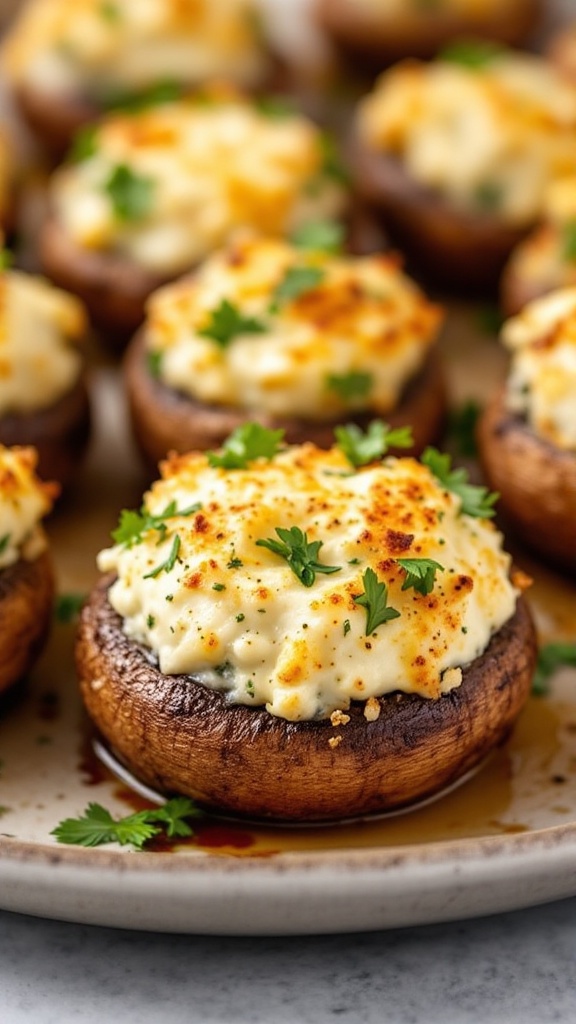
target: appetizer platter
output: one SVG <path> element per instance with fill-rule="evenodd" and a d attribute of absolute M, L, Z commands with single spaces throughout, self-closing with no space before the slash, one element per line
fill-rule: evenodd
<path fill-rule="evenodd" d="M 0 547 L 6 676 L 0 697 L 0 908 L 66 920 L 140 929 L 221 934 L 289 934 L 385 928 L 507 910 L 576 894 L 576 585 L 574 570 L 573 342 L 576 294 L 564 276 L 525 295 L 545 295 L 525 309 L 523 284 L 503 285 L 504 331 L 495 322 L 495 277 L 517 240 L 542 223 L 546 187 L 576 168 L 568 130 L 547 149 L 540 179 L 528 181 L 530 215 L 522 218 L 477 270 L 463 244 L 472 220 L 491 247 L 495 220 L 492 209 L 447 218 L 443 199 L 425 207 L 447 225 L 453 266 L 435 233 L 406 237 L 408 272 L 395 251 L 353 244 L 349 194 L 321 128 L 260 95 L 272 80 L 286 87 L 288 63 L 232 26 L 257 95 L 238 96 L 236 83 L 185 98 L 169 95 L 118 114 L 94 85 L 94 57 L 116 60 L 120 30 L 114 13 L 95 48 L 73 55 L 89 78 L 63 74 L 75 41 L 34 65 L 35 3 L 29 28 L 10 35 L 8 73 L 22 117 L 61 146 L 42 108 L 39 75 L 66 82 L 59 122 L 65 132 L 101 112 L 100 129 L 83 128 L 73 158 L 50 174 L 44 229 L 24 244 L 54 283 L 3 268 L 5 357 L 0 385 L 8 443 L 39 448 L 39 478 L 32 449 L 0 451 Z M 575 87 L 554 79 L 555 111 L 541 111 L 526 82 L 557 73 L 486 49 L 459 75 L 481 81 L 487 59 L 552 133 L 576 116 Z M 397 199 L 381 200 L 378 170 L 354 142 L 348 153 L 360 200 L 394 237 Z M 426 263 L 458 283 L 486 275 L 484 299 L 437 296 L 429 279 L 408 276 Z M 63 368 L 54 385 L 25 334 L 53 343 Z M 208 133 L 222 162 L 211 183 L 198 163 L 197 141 Z M 10 396 L 9 381 L 37 373 L 39 406 Z M 517 3 L 510 37 L 523 38 L 535 23 L 538 4 Z M 524 172 L 533 141 L 519 132 L 507 172 Z M 33 523 L 12 479 L 20 473 L 38 508 Z M 378 138 L 378 99 L 371 104 L 370 139 Z M 329 6 L 309 4 L 319 32 Z M 402 84 L 394 113 L 404 120 Z M 31 420 L 37 437 L 17 431 Z M 272 4 L 279 25 L 287 8 Z"/>

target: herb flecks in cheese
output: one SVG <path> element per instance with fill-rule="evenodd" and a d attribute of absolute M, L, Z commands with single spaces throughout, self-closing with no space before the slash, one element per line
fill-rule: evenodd
<path fill-rule="evenodd" d="M 271 458 L 257 458 L 234 470 L 211 465 L 202 453 L 171 457 L 162 467 L 163 476 L 146 495 L 144 507 L 151 521 L 169 508 L 186 509 L 199 502 L 202 509 L 188 516 L 172 516 L 162 537 L 157 530 L 142 531 L 138 544 L 119 544 L 99 554 L 99 568 L 117 574 L 108 594 L 128 636 L 152 649 L 162 672 L 190 674 L 209 687 L 226 692 L 230 701 L 266 707 L 270 713 L 291 720 L 330 716 L 335 710 L 345 711 L 353 700 L 365 701 L 399 689 L 435 699 L 460 680 L 458 671 L 483 652 L 490 638 L 513 614 L 517 591 L 509 579 L 510 558 L 501 549 L 501 536 L 490 522 L 463 514 L 460 498 L 441 485 L 426 466 L 411 458 L 387 459 L 352 471 L 341 449 L 322 451 L 310 445 L 282 449 Z M 422 586 L 405 586 L 409 571 L 421 581 Z M 281 553 L 267 542 L 272 538 L 287 546 Z"/>
<path fill-rule="evenodd" d="M 107 0 L 32 0 L 12 28 L 5 46 L 4 60 L 11 79 L 39 87 L 43 94 L 86 95 L 102 103 L 109 103 L 128 91 L 147 90 L 168 79 L 186 86 L 198 85 L 208 80 L 223 78 L 249 88 L 261 85 L 270 72 L 270 62 L 258 23 L 255 2 L 249 0 Z"/>
<path fill-rule="evenodd" d="M 40 521 L 51 509 L 55 492 L 54 485 L 42 483 L 35 474 L 37 459 L 36 452 L 31 448 L 8 448 L 0 445 L 0 570 L 14 564 L 21 558 L 33 561 L 46 547 L 46 540 Z"/>
<path fill-rule="evenodd" d="M 507 405 L 510 410 L 524 417 L 537 434 L 560 448 L 576 452 L 576 287 L 554 292 L 527 305 L 522 312 L 505 323 L 502 332 L 502 340 L 512 353 L 512 361 L 507 386 Z"/>
<path fill-rule="evenodd" d="M 51 184 L 51 200 L 59 221 L 73 242 L 83 249 L 120 254 L 153 272 L 169 275 L 188 269 L 225 244 L 242 227 L 281 237 L 309 222 L 341 215 L 346 201 L 346 190 L 324 173 L 322 132 L 300 113 L 274 120 L 262 113 L 257 104 L 225 87 L 213 87 L 210 93 L 128 113 L 109 114 L 84 140 L 79 152 L 76 146 L 70 163 L 56 172 Z M 313 197 L 306 188 L 311 179 L 320 181 Z"/>
<path fill-rule="evenodd" d="M 82 305 L 77 299 L 56 288 L 43 279 L 12 270 L 0 272 L 0 415 L 12 413 L 29 413 L 51 406 L 74 386 L 81 370 L 82 360 L 77 343 L 85 331 L 86 321 Z"/>
<path fill-rule="evenodd" d="M 145 338 L 149 350 L 160 354 L 159 376 L 165 384 L 208 404 L 233 406 L 256 412 L 328 420 L 362 409 L 384 416 L 397 405 L 408 382 L 418 373 L 437 338 L 442 314 L 400 270 L 394 256 L 382 255 L 359 258 L 318 250 L 306 252 L 282 240 L 243 237 L 210 258 L 196 273 L 156 292 L 149 301 Z"/>
<path fill-rule="evenodd" d="M 359 129 L 362 140 L 373 149 L 398 157 L 412 179 L 448 198 L 464 209 L 501 217 L 512 225 L 527 225 L 541 214 L 548 185 L 576 171 L 576 88 L 541 57 L 504 50 L 479 63 L 439 59 L 429 64 L 413 61 L 402 62 L 381 76 L 373 92 L 360 104 Z"/>

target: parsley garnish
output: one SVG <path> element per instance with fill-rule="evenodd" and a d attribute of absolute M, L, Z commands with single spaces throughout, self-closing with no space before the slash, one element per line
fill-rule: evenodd
<path fill-rule="evenodd" d="M 325 176 L 342 185 L 350 185 L 350 176 L 341 156 L 336 143 L 333 137 L 327 133 L 323 133 L 320 140 L 322 152 L 322 169 L 321 173 Z"/>
<path fill-rule="evenodd" d="M 284 435 L 284 429 L 272 430 L 264 427 L 257 423 L 246 423 L 235 429 L 224 442 L 220 453 L 208 452 L 207 457 L 209 464 L 213 467 L 219 467 L 227 469 L 238 469 L 245 468 L 250 462 L 260 458 L 271 460 L 281 448 Z"/>
<path fill-rule="evenodd" d="M 13 265 L 14 259 L 12 252 L 4 248 L 0 248 L 0 270 L 5 270 L 9 269 Z"/>
<path fill-rule="evenodd" d="M 365 433 L 354 423 L 336 427 L 334 432 L 338 445 L 350 463 L 356 468 L 370 463 L 382 458 L 386 454 L 390 447 L 407 448 L 412 446 L 413 440 L 410 426 L 393 429 L 387 424 L 379 420 L 373 420 Z"/>
<path fill-rule="evenodd" d="M 55 607 L 55 616 L 58 622 L 65 624 L 69 624 L 77 618 L 86 599 L 86 595 L 79 593 L 68 593 L 58 595 Z"/>
<path fill-rule="evenodd" d="M 355 371 L 351 371 L 346 374 L 328 374 L 326 378 L 326 385 L 328 389 L 334 391 L 343 401 L 349 401 L 355 398 L 365 398 L 369 393 L 372 388 L 374 380 L 373 376 L 370 372 Z"/>
<path fill-rule="evenodd" d="M 321 268 L 309 266 L 293 266 L 288 268 L 284 277 L 279 283 L 274 291 L 271 306 L 271 311 L 275 311 L 281 305 L 296 299 L 301 295 L 315 288 L 324 278 L 324 272 Z"/>
<path fill-rule="evenodd" d="M 115 217 L 121 222 L 130 222 L 142 220 L 149 213 L 153 198 L 155 183 L 152 178 L 137 174 L 126 164 L 118 164 L 113 168 L 104 184 L 104 190 L 110 199 Z"/>
<path fill-rule="evenodd" d="M 311 587 L 315 580 L 316 573 L 330 574 L 340 571 L 341 566 L 327 566 L 318 561 L 319 550 L 323 545 L 322 541 L 309 542 L 306 534 L 298 527 L 287 528 L 275 527 L 276 533 L 281 540 L 277 541 L 271 538 L 257 540 L 255 545 L 267 548 L 267 549 L 285 559 L 295 575 L 304 586 Z"/>
<path fill-rule="evenodd" d="M 257 111 L 266 117 L 275 120 L 281 120 L 296 116 L 298 112 L 294 103 L 289 97 L 278 95 L 269 95 L 258 97 L 254 101 L 254 105 Z"/>
<path fill-rule="evenodd" d="M 148 371 L 153 378 L 157 379 L 160 377 L 162 358 L 162 353 L 157 350 L 149 350 L 146 354 L 146 360 Z"/>
<path fill-rule="evenodd" d="M 395 609 L 387 605 L 388 591 L 386 584 L 378 579 L 375 571 L 371 568 L 367 568 L 364 573 L 362 579 L 365 591 L 360 595 L 354 596 L 353 600 L 357 604 L 366 608 L 366 636 L 372 635 L 379 625 L 396 618 L 400 617 L 400 613 Z"/>
<path fill-rule="evenodd" d="M 6 549 L 10 541 L 11 535 L 10 533 L 6 533 L 0 537 L 0 554 L 2 554 Z"/>
<path fill-rule="evenodd" d="M 154 616 L 150 614 L 148 614 L 147 619 L 147 626 L 149 629 L 153 629 L 156 621 Z"/>
<path fill-rule="evenodd" d="M 333 221 L 318 221 L 303 225 L 294 231 L 291 240 L 296 247 L 306 250 L 317 251 L 335 254 L 341 252 L 345 234 L 344 228 L 340 223 Z"/>
<path fill-rule="evenodd" d="M 481 411 L 479 403 L 473 400 L 468 400 L 458 408 L 451 411 L 448 426 L 449 434 L 455 445 L 459 454 L 463 456 L 472 457 L 477 456 L 476 427 Z"/>
<path fill-rule="evenodd" d="M 106 102 L 107 109 L 124 111 L 131 114 L 138 113 L 151 107 L 179 100 L 183 94 L 183 86 L 176 81 L 169 79 L 158 81 L 141 90 L 115 92 L 108 95 Z"/>
<path fill-rule="evenodd" d="M 117 4 L 109 0 L 102 0 L 99 6 L 99 11 L 102 18 L 111 23 L 117 23 L 121 18 L 121 12 Z"/>
<path fill-rule="evenodd" d="M 130 547 L 142 541 L 144 535 L 151 530 L 157 530 L 160 534 L 160 541 L 164 537 L 167 529 L 166 520 L 178 517 L 186 517 L 200 510 L 202 506 L 201 503 L 196 503 L 182 510 L 178 510 L 174 499 L 166 507 L 163 512 L 156 514 L 149 513 L 143 504 L 139 512 L 132 510 L 122 510 L 118 527 L 112 532 L 111 536 L 115 543 Z"/>
<path fill-rule="evenodd" d="M 235 337 L 244 334 L 260 334 L 265 332 L 267 328 L 263 322 L 253 317 L 246 317 L 227 299 L 222 299 L 218 307 L 211 311 L 208 323 L 202 328 L 198 330 L 198 334 L 216 341 L 222 348 L 226 348 Z"/>
<path fill-rule="evenodd" d="M 576 262 L 576 220 L 571 220 L 562 226 L 561 243 L 561 251 L 562 259 L 567 262 Z"/>
<path fill-rule="evenodd" d="M 351 628 L 350 620 L 349 619 L 345 619 L 343 623 L 343 633 L 345 637 L 349 632 L 350 632 Z"/>
<path fill-rule="evenodd" d="M 68 155 L 68 161 L 75 163 L 80 163 L 92 157 L 97 151 L 97 146 L 98 128 L 94 125 L 88 125 L 79 129 L 75 135 Z"/>
<path fill-rule="evenodd" d="M 152 838 L 164 832 L 168 838 L 187 837 L 192 835 L 193 831 L 188 823 L 188 819 L 200 817 L 202 813 L 190 799 L 183 797 L 177 797 L 168 801 L 161 807 L 137 812 L 120 819 L 113 819 L 110 813 L 98 803 L 89 803 L 82 816 L 61 821 L 51 833 L 59 843 L 92 847 L 116 841 L 122 845 L 130 844 L 140 849 Z"/>
<path fill-rule="evenodd" d="M 405 571 L 406 575 L 402 588 L 403 591 L 412 588 L 422 595 L 426 596 L 431 593 L 434 588 L 436 573 L 438 571 L 444 572 L 444 567 L 437 562 L 431 559 L 407 558 L 397 558 L 396 561 Z"/>
<path fill-rule="evenodd" d="M 461 513 L 474 517 L 490 518 L 496 515 L 493 506 L 500 496 L 496 493 L 490 493 L 486 487 L 468 484 L 468 472 L 463 468 L 451 470 L 451 458 L 449 454 L 442 453 L 431 447 L 427 447 L 421 458 L 422 463 L 429 469 L 446 490 L 451 492 L 461 499 Z"/>
<path fill-rule="evenodd" d="M 474 191 L 474 198 L 477 205 L 482 209 L 488 211 L 494 211 L 499 209 L 502 205 L 503 193 L 503 189 L 501 184 L 497 182 L 489 180 L 485 180 L 477 185 Z"/>
<path fill-rule="evenodd" d="M 541 646 L 539 650 L 535 672 L 532 685 L 532 693 L 539 696 L 547 695 L 549 688 L 549 679 L 555 671 L 563 666 L 576 666 L 576 642 L 554 642 Z"/>
<path fill-rule="evenodd" d="M 179 554 L 181 543 L 180 535 L 175 534 L 169 554 L 166 560 L 157 566 L 151 571 L 143 576 L 144 579 L 152 578 L 156 578 L 160 573 L 164 571 L 168 573 L 173 569 Z"/>
<path fill-rule="evenodd" d="M 475 39 L 469 40 L 459 40 L 451 43 L 440 52 L 439 57 L 443 61 L 464 66 L 471 69 L 481 69 L 503 54 L 501 46 L 487 40 Z"/>

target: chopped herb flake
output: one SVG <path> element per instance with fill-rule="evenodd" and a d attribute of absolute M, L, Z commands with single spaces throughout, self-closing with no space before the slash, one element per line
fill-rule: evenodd
<path fill-rule="evenodd" d="M 126 164 L 118 164 L 111 171 L 104 185 L 104 190 L 110 199 L 115 217 L 121 222 L 133 222 L 143 220 L 150 211 L 153 199 L 155 184 L 152 178 L 137 174 Z"/>
<path fill-rule="evenodd" d="M 498 499 L 499 495 L 495 493 L 490 493 L 486 487 L 469 484 L 467 471 L 463 468 L 451 470 L 451 458 L 449 454 L 441 453 L 436 448 L 428 447 L 422 455 L 421 461 L 432 473 L 444 488 L 457 496 L 461 502 L 461 513 L 474 517 L 483 518 L 492 518 L 495 514 L 493 506 Z"/>
<path fill-rule="evenodd" d="M 320 221 L 302 225 L 292 234 L 292 242 L 299 248 L 307 250 L 325 252 L 333 254 L 337 254 L 341 251 L 345 234 L 343 226 L 336 221 Z"/>
<path fill-rule="evenodd" d="M 326 385 L 328 389 L 335 392 L 343 401 L 350 401 L 356 398 L 361 399 L 367 397 L 373 387 L 374 379 L 371 373 L 360 371 L 350 371 L 349 373 L 343 374 L 328 374 L 326 378 Z"/>
<path fill-rule="evenodd" d="M 256 423 L 246 423 L 237 428 L 224 442 L 220 453 L 208 452 L 207 457 L 209 464 L 213 467 L 219 467 L 227 469 L 237 469 L 246 468 L 249 463 L 259 458 L 270 460 L 281 450 L 284 433 L 284 429 L 271 430 Z"/>
<path fill-rule="evenodd" d="M 143 579 L 156 578 L 162 571 L 169 573 L 173 568 L 177 560 L 181 544 L 181 540 L 178 534 L 176 534 L 173 539 L 172 545 L 167 559 L 162 563 L 156 567 L 150 572 L 144 575 Z"/>
<path fill-rule="evenodd" d="M 406 575 L 402 588 L 403 591 L 412 588 L 419 593 L 425 596 L 431 593 L 435 584 L 436 571 L 444 572 L 444 567 L 437 562 L 431 559 L 407 558 L 397 558 L 397 563 L 405 571 Z"/>
<path fill-rule="evenodd" d="M 220 347 L 225 348 L 238 336 L 249 334 L 263 334 L 267 329 L 266 324 L 257 318 L 244 316 L 228 299 L 223 299 L 218 306 L 210 314 L 210 318 L 205 326 L 197 331 L 199 335 L 209 338 L 217 343 Z"/>
<path fill-rule="evenodd" d="M 408 448 L 412 446 L 413 442 L 410 426 L 393 429 L 381 420 L 375 420 L 370 423 L 365 433 L 355 423 L 335 427 L 335 436 L 338 445 L 351 464 L 356 468 L 370 463 L 382 458 L 391 447 Z"/>

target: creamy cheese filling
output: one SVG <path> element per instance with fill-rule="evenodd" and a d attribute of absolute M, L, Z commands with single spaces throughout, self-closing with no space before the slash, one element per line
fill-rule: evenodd
<path fill-rule="evenodd" d="M 540 215 L 548 185 L 576 170 L 576 86 L 566 81 L 552 66 L 536 56 L 508 53 L 490 57 L 474 68 L 458 61 L 439 60 L 428 64 L 405 61 L 381 76 L 374 91 L 361 103 L 359 111 L 359 132 L 366 145 L 399 157 L 411 177 L 466 209 L 495 214 L 513 224 L 524 225 Z"/>
<path fill-rule="evenodd" d="M 355 471 L 339 449 L 323 452 L 310 444 L 285 450 L 270 461 L 259 458 L 243 469 L 212 468 L 206 455 L 195 453 L 170 459 L 145 499 L 146 513 L 157 518 L 140 536 L 99 553 L 99 569 L 117 574 L 108 598 L 122 619 L 125 634 L 153 651 L 162 672 L 192 674 L 208 687 L 226 692 L 230 701 L 265 707 L 271 714 L 293 721 L 323 717 L 356 701 L 396 691 L 436 698 L 461 683 L 461 669 L 484 651 L 492 635 L 513 615 L 517 593 L 509 580 L 510 557 L 501 550 L 501 536 L 490 522 L 461 513 L 460 498 L 442 488 L 426 467 L 413 459 L 390 459 Z M 305 586 L 286 559 L 260 542 L 280 539 L 275 530 L 303 530 L 319 568 Z M 440 565 L 432 591 L 426 595 L 404 586 L 407 577 L 397 558 L 428 558 Z M 368 630 L 367 579 L 371 570 L 387 589 L 387 605 L 399 614 Z"/>
<path fill-rule="evenodd" d="M 503 343 L 512 351 L 512 362 L 507 387 L 507 405 L 510 410 L 524 417 L 536 433 L 561 448 L 576 452 L 576 287 L 554 292 L 529 304 L 519 315 L 507 321 L 502 332 Z"/>
<path fill-rule="evenodd" d="M 35 451 L 30 448 L 6 448 L 0 444 L 0 569 L 14 564 L 21 558 L 33 561 L 46 547 L 46 539 L 39 520 L 51 510 L 52 486 L 41 483 L 34 473 L 37 460 Z"/>
<path fill-rule="evenodd" d="M 92 0 L 32 0 L 15 24 L 4 47 L 4 63 L 10 77 L 39 89 L 43 93 L 85 94 L 101 101 L 110 101 L 119 90 L 144 88 L 162 79 L 192 85 L 214 78 L 225 78 L 245 87 L 253 87 L 262 83 L 270 72 L 270 64 L 258 22 L 258 12 L 252 0 Z"/>
<path fill-rule="evenodd" d="M 351 411 L 369 409 L 382 415 L 396 406 L 407 382 L 417 373 L 437 335 L 441 313 L 400 270 L 396 259 L 388 255 L 358 258 L 331 255 L 321 251 L 306 252 L 283 241 L 245 238 L 209 259 L 196 274 L 160 290 L 149 300 L 146 339 L 149 350 L 158 357 L 158 375 L 165 384 L 204 402 L 227 405 L 278 415 L 299 415 L 311 420 L 329 419 Z M 310 283 L 285 300 L 276 300 L 277 293 L 298 274 L 310 274 Z M 224 302 L 235 318 L 224 333 L 218 329 Z"/>
<path fill-rule="evenodd" d="M 40 278 L 10 270 L 0 273 L 0 416 L 12 413 L 28 413 L 50 407 L 74 386 L 82 365 L 81 355 L 74 343 L 82 336 L 85 328 L 85 316 L 82 306 L 76 299 Z"/>
<path fill-rule="evenodd" d="M 271 234 L 283 235 L 309 220 L 338 215 L 344 207 L 345 195 L 342 185 L 329 174 L 324 136 L 310 121 L 298 115 L 276 116 L 268 114 L 261 106 L 224 94 L 206 99 L 164 104 L 130 116 L 110 116 L 96 129 L 86 158 L 57 172 L 49 192 L 56 215 L 73 241 L 83 249 L 120 252 L 149 270 L 169 274 L 193 265 L 224 243 L 238 227 L 249 227 Z"/>

